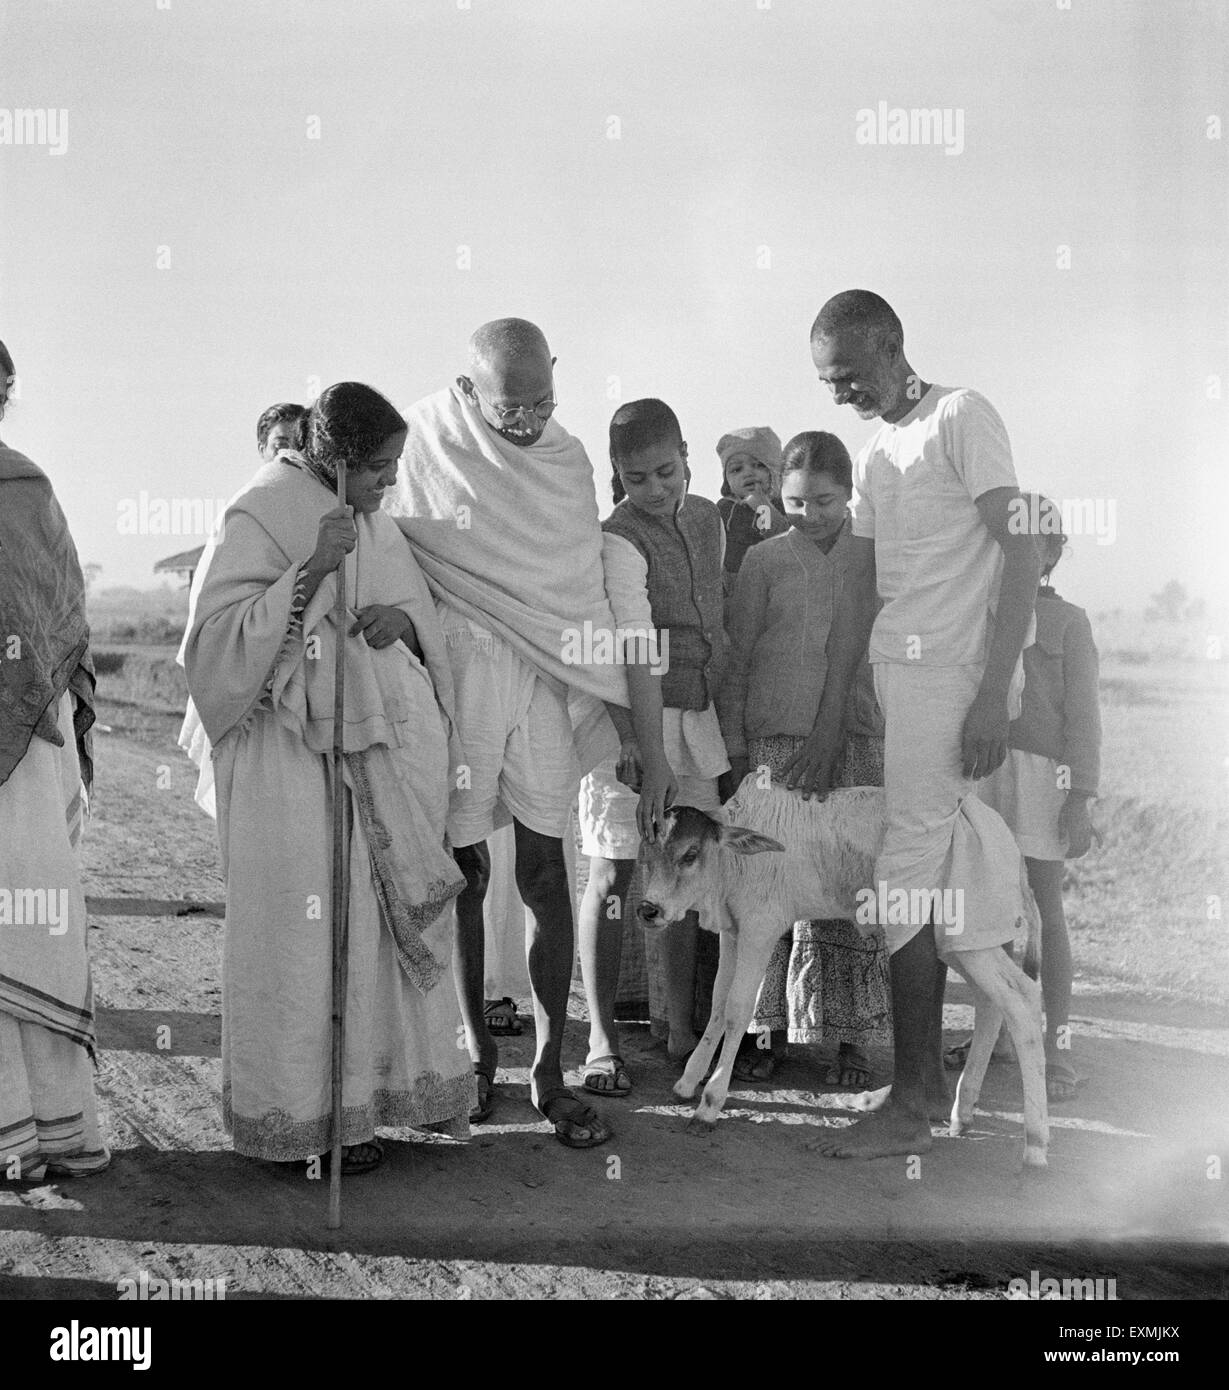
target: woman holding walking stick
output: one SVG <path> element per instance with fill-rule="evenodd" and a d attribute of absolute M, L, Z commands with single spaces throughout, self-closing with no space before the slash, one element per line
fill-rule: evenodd
<path fill-rule="evenodd" d="M 443 844 L 450 778 L 451 676 L 433 602 L 410 551 L 379 501 L 395 478 L 405 438 L 405 422 L 385 398 L 360 383 L 341 383 L 324 391 L 307 416 L 302 452 L 283 451 L 232 501 L 198 571 L 182 656 L 198 722 L 191 711 L 182 738 L 203 770 L 197 799 L 207 805 L 212 780 L 228 899 L 223 974 L 223 1116 L 239 1153 L 276 1161 L 324 1159 L 340 1137 L 343 1174 L 368 1171 L 381 1161 L 376 1128 L 408 1126 L 465 1134 L 475 1095 L 468 1055 L 455 1045 L 461 1018 L 451 978 L 452 900 L 465 883 Z M 344 638 L 344 710 L 341 753 L 343 862 L 349 873 L 343 940 L 344 1020 L 339 1137 L 332 1122 L 333 965 L 331 956 L 338 570 L 343 560 L 349 620 Z M 338 466 L 344 467 L 347 506 L 337 507 Z"/>

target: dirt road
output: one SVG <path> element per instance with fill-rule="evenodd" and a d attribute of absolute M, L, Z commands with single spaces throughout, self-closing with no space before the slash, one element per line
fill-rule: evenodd
<path fill-rule="evenodd" d="M 806 1148 L 822 1129 L 851 1122 L 844 1095 L 823 1089 L 818 1059 L 798 1053 L 769 1087 L 736 1087 L 712 1137 L 684 1133 L 687 1112 L 669 1090 L 677 1071 L 641 1026 L 625 1026 L 625 1053 L 637 1083 L 632 1098 L 603 1105 L 617 1137 L 596 1151 L 571 1152 L 556 1143 L 527 1100 L 532 1034 L 504 1042 L 496 1120 L 465 1143 L 405 1134 L 392 1141 L 382 1169 L 344 1183 L 344 1231 L 325 1231 L 325 1185 L 294 1169 L 250 1161 L 231 1154 L 219 1117 L 220 921 L 202 917 L 94 917 L 91 938 L 102 1050 L 99 1088 L 114 1165 L 97 1179 L 32 1187 L 0 1183 L 0 1298 L 115 1297 L 117 1282 L 144 1269 L 158 1278 L 226 1279 L 226 1297 L 497 1298 L 843 1297 L 1002 1298 L 1012 1278 L 1116 1278 L 1118 1298 L 1225 1296 L 1229 1201 L 1229 1013 L 1169 997 L 1128 994 L 1087 979 L 1078 983 L 1073 1018 L 1078 1056 L 1091 1080 L 1076 1102 L 1052 1111 L 1051 1169 L 1019 1178 L 1020 1082 L 1014 1067 L 992 1065 L 976 1134 L 960 1141 L 943 1138 L 923 1157 L 854 1165 L 822 1159 Z M 84 844 L 89 895 L 220 900 L 213 826 L 191 802 L 192 772 L 159 731 L 116 730 L 100 749 L 97 811 Z M 568 1059 L 584 1058 L 583 999 L 575 989 Z M 972 1017 L 962 985 L 949 992 L 948 1028 L 965 1028 Z"/>

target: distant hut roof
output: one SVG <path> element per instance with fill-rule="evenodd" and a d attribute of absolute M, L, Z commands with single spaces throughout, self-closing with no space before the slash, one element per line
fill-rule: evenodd
<path fill-rule="evenodd" d="M 197 567 L 205 547 L 201 545 L 191 550 L 179 553 L 163 559 L 157 562 L 154 567 L 154 573 L 178 573 L 194 571 Z"/>

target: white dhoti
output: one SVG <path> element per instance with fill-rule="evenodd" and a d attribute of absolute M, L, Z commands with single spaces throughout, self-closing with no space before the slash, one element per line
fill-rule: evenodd
<path fill-rule="evenodd" d="M 962 776 L 961 730 L 982 678 L 981 666 L 926 666 L 919 663 L 883 662 L 874 664 L 875 690 L 886 722 L 884 768 L 887 827 L 876 871 L 877 917 L 891 953 L 903 948 L 925 924 L 932 928 L 940 955 L 992 947 L 1013 939 L 1022 930 L 1021 859 L 1014 838 L 1000 816 L 977 798 L 973 781 Z M 1020 689 L 1015 685 L 1009 703 L 1018 714 Z"/>

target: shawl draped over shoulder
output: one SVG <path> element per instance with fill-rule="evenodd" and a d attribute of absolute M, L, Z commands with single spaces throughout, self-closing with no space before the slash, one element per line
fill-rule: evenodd
<path fill-rule="evenodd" d="M 308 471 L 299 455 L 288 451 L 261 468 L 250 484 L 232 499 L 205 550 L 192 589 L 188 626 L 179 656 L 185 668 L 191 699 L 179 741 L 202 771 L 196 800 L 213 810 L 212 749 L 240 733 L 259 708 L 270 710 L 313 752 L 324 757 L 332 748 L 336 578 L 329 574 L 295 622 L 301 567 L 315 549 L 320 518 L 336 505 L 334 496 Z M 463 877 L 414 797 L 395 759 L 395 749 L 411 753 L 421 734 L 422 705 L 413 688 L 419 663 L 400 641 L 377 651 L 360 634 L 346 637 L 345 720 L 343 734 L 347 778 L 372 851 L 373 879 L 405 973 L 420 989 L 431 989 L 443 972 L 419 934 L 464 886 Z M 443 635 L 431 596 L 409 548 L 389 517 L 378 513 L 355 515 L 358 543 L 347 559 L 347 597 L 352 611 L 375 603 L 399 607 L 412 618 L 455 766 L 460 757 L 452 732 L 452 682 Z"/>
<path fill-rule="evenodd" d="M 0 816 L 0 888 L 12 895 L 0 933 L 0 1011 L 69 1039 L 94 1055 L 95 1026 L 86 942 L 86 912 L 75 851 L 83 816 L 82 788 L 92 785 L 91 727 L 94 722 L 94 672 L 89 652 L 83 577 L 67 523 L 46 475 L 27 457 L 0 444 L 0 793 L 5 800 Z M 45 915 L 23 920 L 27 908 L 18 909 L 19 894 L 32 906 L 43 896 L 48 913 L 53 903 L 65 909 L 58 921 Z"/>
<path fill-rule="evenodd" d="M 84 602 L 84 582 L 76 550 L 64 516 L 47 477 L 30 459 L 0 443 L 0 784 L 4 783 L 25 755 L 34 734 L 59 748 L 65 741 L 58 726 L 59 704 L 66 689 L 73 694 L 73 723 L 82 778 L 88 793 L 93 775 L 91 727 L 94 722 L 94 674 Z"/>
<path fill-rule="evenodd" d="M 584 645 L 584 633 L 615 632 L 615 621 L 607 596 L 602 558 L 602 538 L 592 468 L 583 446 L 552 417 L 536 445 L 519 446 L 494 433 L 457 387 L 427 397 L 405 412 L 408 434 L 402 470 L 384 505 L 408 538 L 435 599 L 498 635 L 523 656 L 555 690 L 566 691 L 576 747 L 584 772 L 618 748 L 613 727 L 601 702 L 628 706 L 627 679 L 621 666 L 576 657 L 602 648 L 599 641 Z"/>

